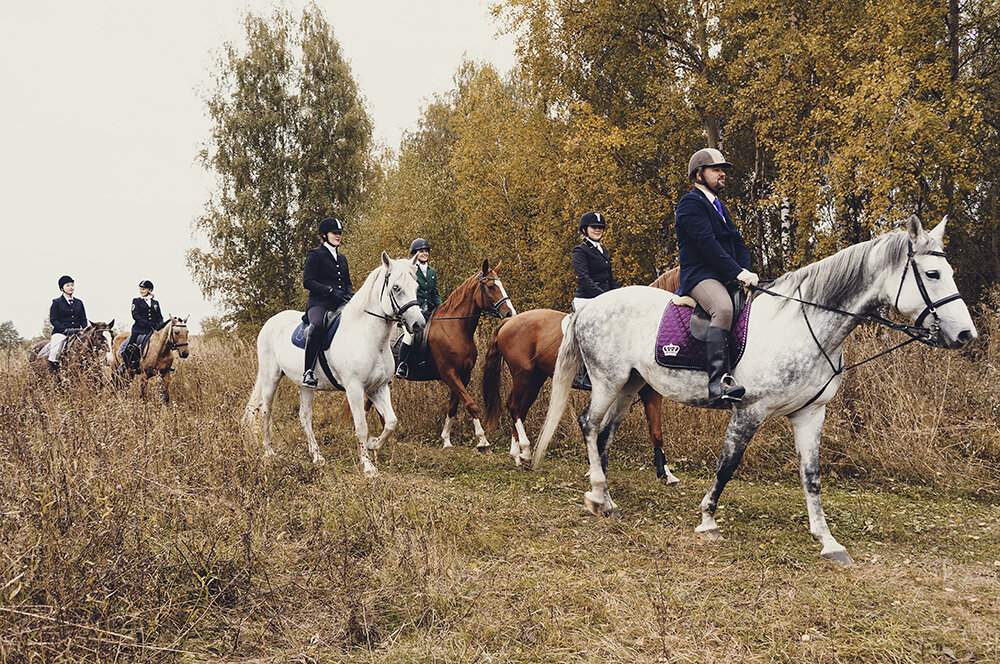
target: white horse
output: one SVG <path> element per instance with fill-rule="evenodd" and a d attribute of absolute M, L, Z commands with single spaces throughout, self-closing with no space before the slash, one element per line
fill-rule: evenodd
<path fill-rule="evenodd" d="M 746 388 L 746 396 L 733 409 L 714 482 L 701 503 L 702 522 L 695 530 L 710 540 L 723 538 L 714 516 L 720 494 L 735 471 L 752 436 L 766 420 L 785 415 L 792 423 L 812 536 L 822 543 L 822 556 L 846 564 L 853 562 L 846 549 L 834 539 L 826 522 L 820 497 L 819 447 L 826 406 L 842 382 L 844 340 L 864 316 L 871 320 L 877 307 L 891 305 L 915 323 L 909 333 L 934 346 L 959 347 L 978 337 L 976 329 L 954 283 L 953 272 L 942 251 L 945 221 L 926 234 L 916 216 L 910 216 L 906 228 L 842 250 L 835 255 L 780 277 L 768 290 L 776 295 L 758 294 L 752 304 L 745 352 L 734 372 L 735 381 Z M 663 396 L 692 406 L 708 406 L 707 381 L 704 372 L 664 368 L 656 364 L 653 348 L 661 316 L 671 296 L 665 292 L 646 287 L 631 287 L 608 292 L 594 299 L 572 317 L 557 360 L 550 405 L 533 460 L 537 469 L 565 408 L 572 380 L 582 361 L 588 369 L 593 385 L 589 406 L 578 418 L 588 450 L 591 488 L 584 496 L 586 507 L 597 514 L 619 514 L 607 485 L 607 446 L 641 386 L 648 384 Z"/>
<path fill-rule="evenodd" d="M 383 252 L 381 265 L 370 273 L 362 286 L 342 310 L 341 320 L 332 344 L 323 354 L 335 379 L 346 393 L 360 446 L 362 470 L 366 476 L 376 476 L 377 470 L 368 455 L 368 450 L 378 450 L 398 424 L 392 407 L 388 385 L 394 373 L 394 361 L 388 342 L 390 332 L 397 321 L 402 321 L 414 334 L 424 327 L 424 319 L 416 300 L 417 283 L 415 259 L 391 259 Z M 244 415 L 244 424 L 253 425 L 261 415 L 265 457 L 275 455 L 270 443 L 270 423 L 273 400 L 280 378 L 285 375 L 299 387 L 300 406 L 299 416 L 307 437 L 309 450 L 316 465 L 325 463 L 312 428 L 312 413 L 316 390 L 338 390 L 321 370 L 316 371 L 319 382 L 316 389 L 303 386 L 304 350 L 292 345 L 292 333 L 302 320 L 302 312 L 288 310 L 275 315 L 263 325 L 258 336 L 258 376 Z M 365 408 L 366 395 L 385 421 L 380 437 L 369 437 Z"/>

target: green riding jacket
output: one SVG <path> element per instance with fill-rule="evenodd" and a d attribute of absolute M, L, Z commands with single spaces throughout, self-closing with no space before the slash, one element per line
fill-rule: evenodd
<path fill-rule="evenodd" d="M 425 278 L 423 271 L 418 267 L 416 278 L 418 283 L 418 289 L 416 298 L 419 305 L 422 310 L 428 311 L 432 310 L 441 304 L 442 300 L 439 294 L 435 269 L 429 266 L 426 271 L 427 273 Z"/>

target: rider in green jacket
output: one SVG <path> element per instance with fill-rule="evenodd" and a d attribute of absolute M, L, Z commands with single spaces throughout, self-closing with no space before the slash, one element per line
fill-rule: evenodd
<path fill-rule="evenodd" d="M 418 289 L 416 298 L 420 307 L 424 314 L 425 320 L 429 319 L 434 309 L 443 302 L 439 294 L 435 269 L 428 265 L 430 250 L 430 245 L 425 238 L 417 238 L 411 243 L 410 250 L 411 256 L 417 256 L 417 275 Z M 406 378 L 408 371 L 407 361 L 412 343 L 412 335 L 404 329 L 403 341 L 400 348 L 399 359 L 396 376 L 400 378 Z"/>

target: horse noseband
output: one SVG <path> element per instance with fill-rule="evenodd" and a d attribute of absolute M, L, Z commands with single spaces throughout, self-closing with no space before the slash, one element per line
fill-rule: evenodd
<path fill-rule="evenodd" d="M 929 328 L 924 328 L 935 337 L 935 343 L 930 345 L 939 345 L 940 341 L 936 339 L 940 332 L 939 324 L 940 318 L 937 313 L 938 308 L 953 301 L 964 299 L 958 292 L 932 302 L 926 288 L 915 261 L 915 256 L 919 253 L 914 251 L 912 241 L 908 241 L 908 265 L 912 270 L 917 287 L 925 304 L 925 308 L 916 319 L 914 323 L 914 327 L 921 328 L 923 322 L 928 315 L 933 316 L 933 322 Z M 904 266 L 899 288 L 893 306 L 898 309 L 898 302 L 907 271 Z M 918 252 L 921 254 L 941 257 L 945 257 L 945 253 L 937 251 Z"/>
<path fill-rule="evenodd" d="M 505 302 L 509 301 L 510 297 L 506 296 L 495 302 L 491 302 L 485 286 L 486 279 L 480 275 L 479 281 L 484 300 L 488 305 L 484 310 L 487 315 L 499 319 L 503 318 L 499 310 L 500 306 Z"/>

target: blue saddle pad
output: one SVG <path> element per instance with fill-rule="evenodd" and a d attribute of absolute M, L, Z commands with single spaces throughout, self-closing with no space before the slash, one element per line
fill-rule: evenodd
<path fill-rule="evenodd" d="M 294 346 L 303 349 L 305 348 L 305 341 L 304 332 L 307 324 L 303 322 L 298 325 L 292 333 L 291 340 Z M 323 345 L 322 350 L 327 350 L 330 346 L 333 338 L 339 326 L 341 316 L 338 314 L 330 324 L 327 332 L 327 336 Z"/>

